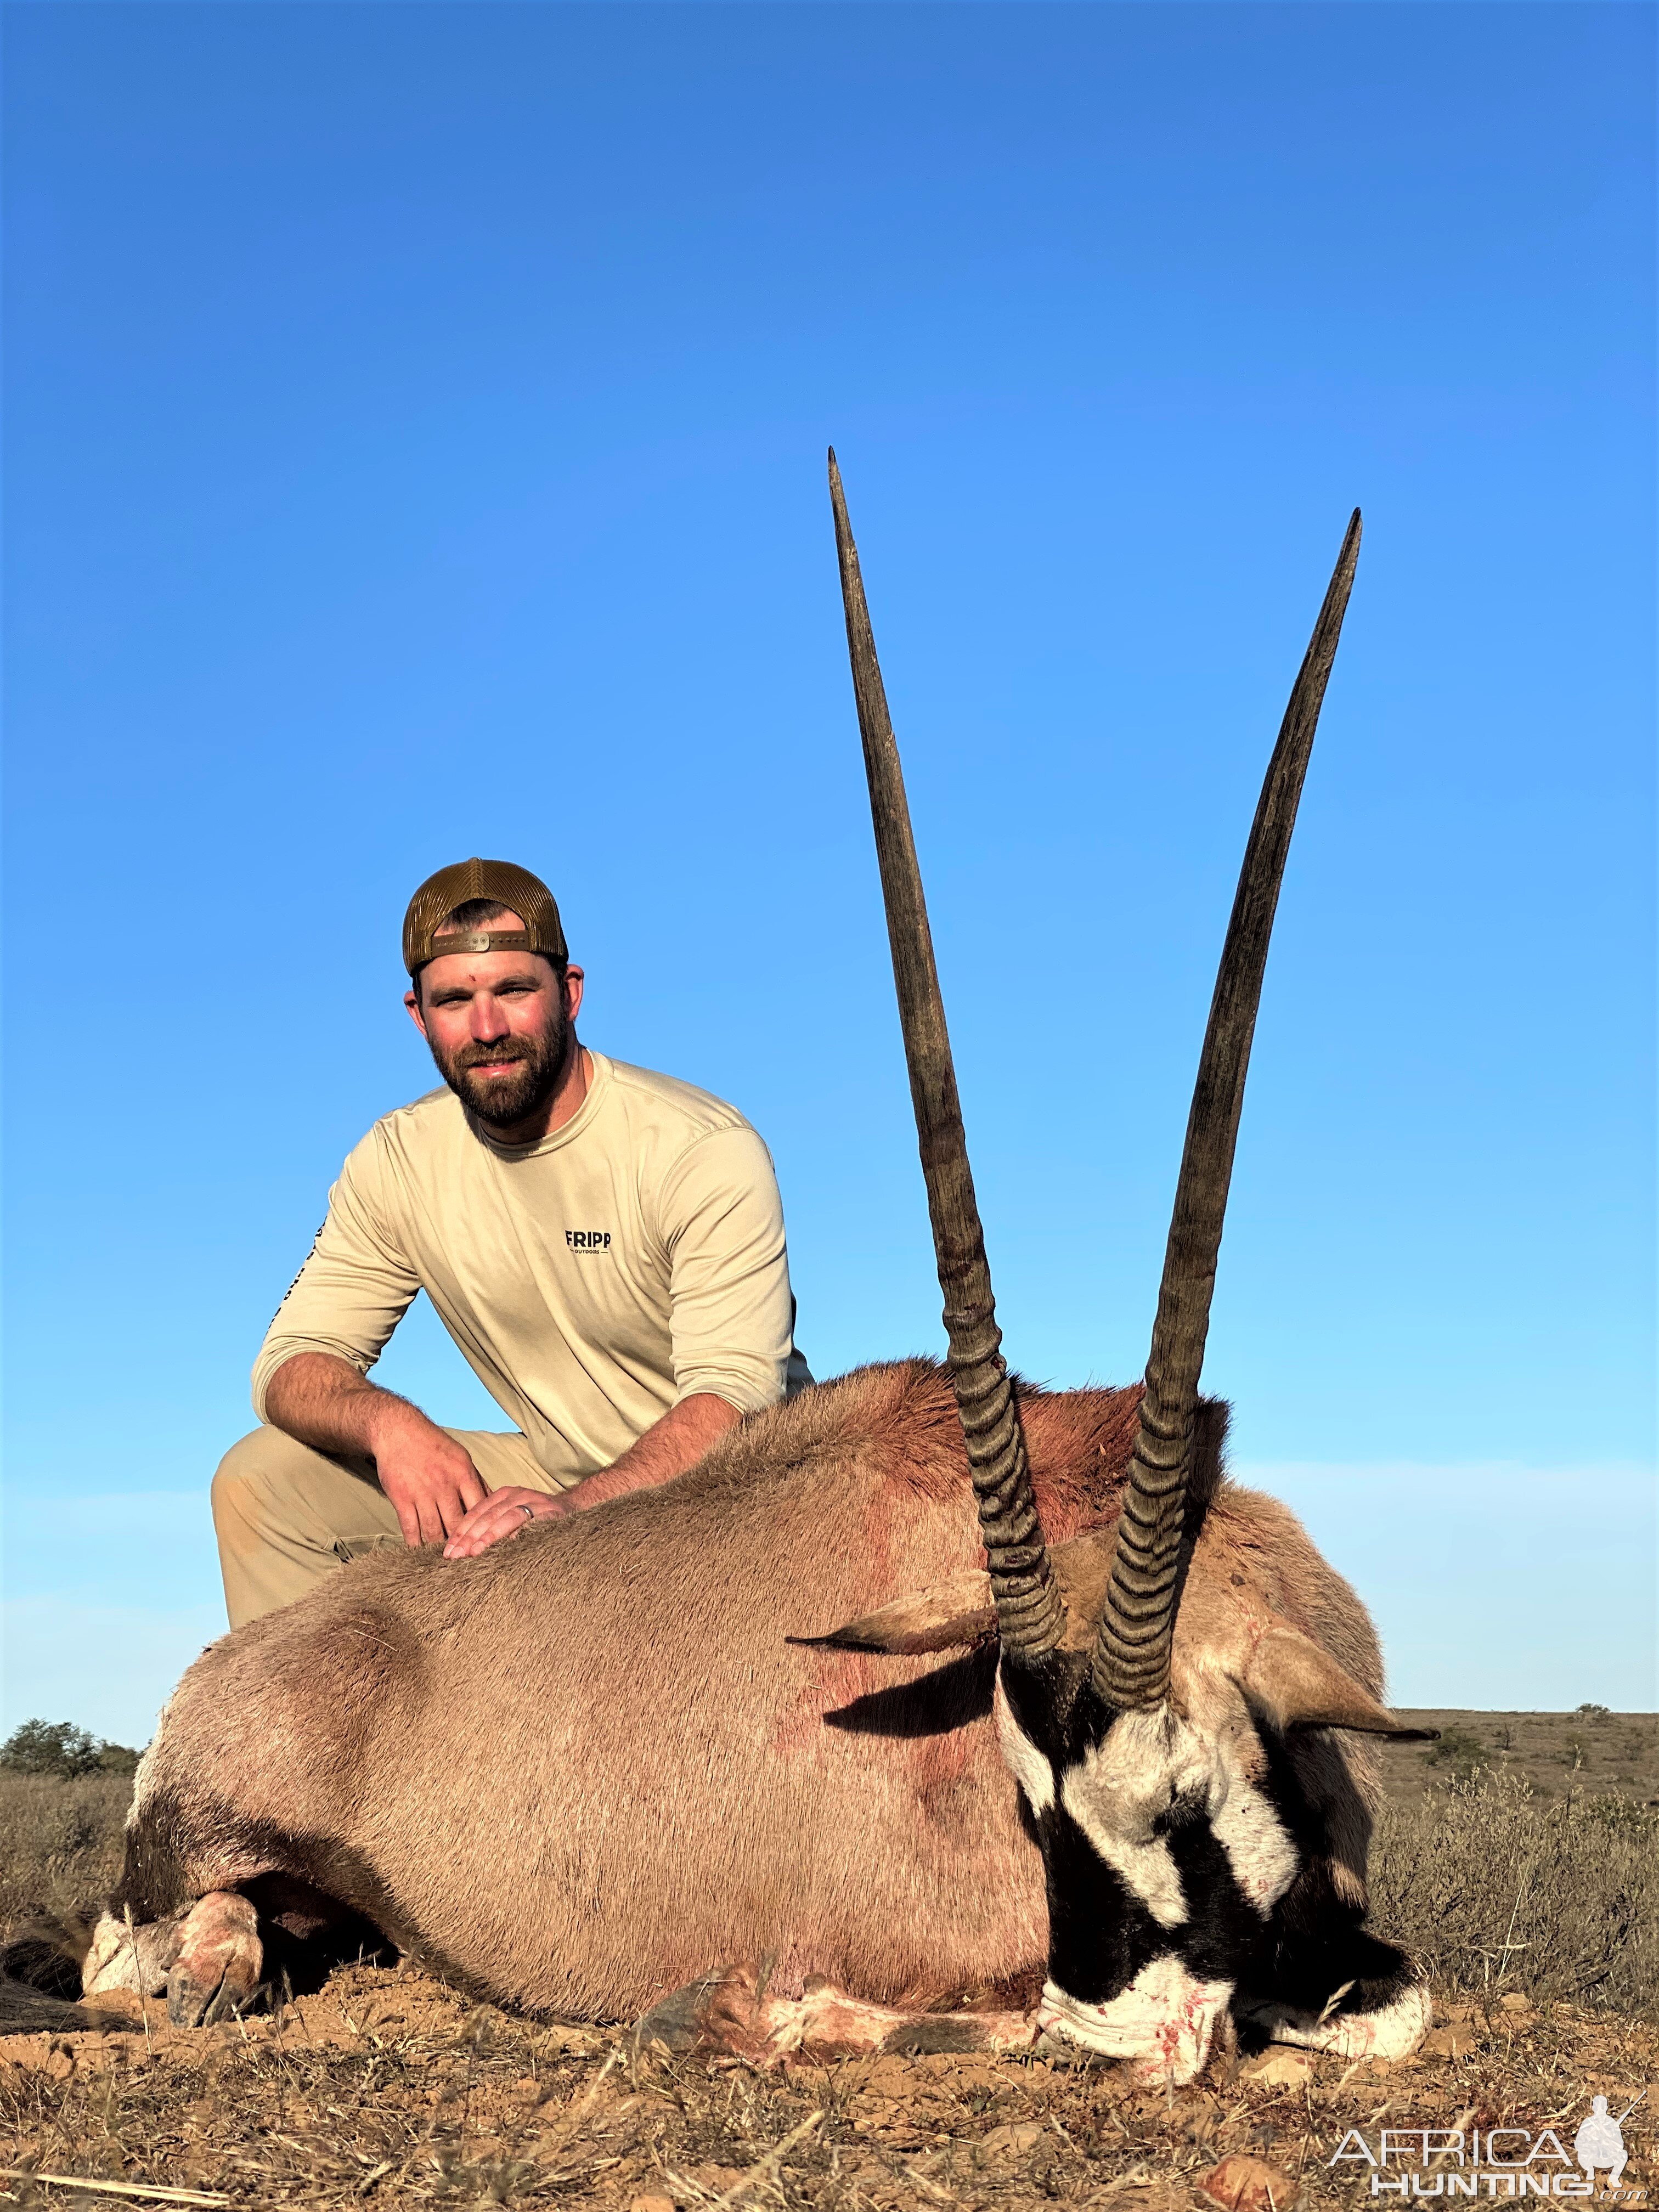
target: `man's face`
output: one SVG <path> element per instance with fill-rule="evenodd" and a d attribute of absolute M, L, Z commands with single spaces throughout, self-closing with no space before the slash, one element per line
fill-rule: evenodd
<path fill-rule="evenodd" d="M 574 1023 L 582 996 L 582 970 L 574 965 L 566 971 L 563 987 L 546 957 L 520 951 L 440 956 L 428 963 L 404 1002 L 426 1037 L 443 1079 L 481 1119 L 497 1128 L 511 1128 L 530 1118 L 552 1097 L 570 1060 Z M 504 915 L 489 927 L 505 931 L 526 927 L 517 915 Z"/>

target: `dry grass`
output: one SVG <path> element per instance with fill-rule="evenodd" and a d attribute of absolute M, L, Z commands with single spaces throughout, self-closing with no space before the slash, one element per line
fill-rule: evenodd
<path fill-rule="evenodd" d="M 0 2166 L 217 2194 L 238 2205 L 538 2205 L 660 2212 L 679 2208 L 884 2212 L 892 2206 L 994 2208 L 1047 2201 L 1157 2212 L 1199 2205 L 1197 2182 L 1225 2154 L 1264 2160 L 1279 2212 L 1356 2203 L 1364 2185 L 1326 2163 L 1348 2127 L 1576 2124 L 1598 2090 L 1621 2109 L 1646 2087 L 1652 2092 L 1627 2127 L 1627 2187 L 1651 2187 L 1648 2152 L 1659 2082 L 1656 1816 L 1626 1801 L 1540 1798 L 1512 1775 L 1410 1797 L 1385 1812 L 1377 1849 L 1377 1925 L 1417 1948 L 1436 1980 L 1443 2022 L 1413 2061 L 1352 2066 L 1280 2051 L 1243 2067 L 1220 2056 L 1200 2084 L 1180 2092 L 1133 2092 L 1112 2067 L 1024 2057 L 879 2059 L 757 2075 L 746 2065 L 631 2057 L 623 2030 L 550 2027 L 469 2003 L 414 1969 L 351 1968 L 279 2015 L 193 2033 L 167 2030 L 157 2008 L 119 2033 L 0 2037 Z M 0 1880 L 7 1911 L 86 1904 L 112 1867 L 124 1784 L 37 1784 L 0 1781 Z M 0 2176 L 0 2202 L 63 2203 L 67 2191 Z"/>
<path fill-rule="evenodd" d="M 0 1772 L 0 1931 L 32 1911 L 70 1912 L 98 1901 L 112 1887 L 120 1869 L 121 1829 L 132 1789 L 131 1775 L 93 1774 L 69 1781 Z"/>
<path fill-rule="evenodd" d="M 1597 2090 L 1622 2107 L 1659 2075 L 1659 2034 L 1650 2027 L 1510 2002 L 1458 2008 L 1414 2060 L 1353 2067 L 1280 2051 L 1242 2068 L 1218 2059 L 1202 2084 L 1179 2092 L 1133 2092 L 1108 2065 L 1062 2066 L 1041 2059 L 883 2058 L 757 2075 L 745 2065 L 629 2057 L 623 2032 L 547 2028 L 467 2003 L 418 1973 L 355 1967 L 276 2018 L 200 2031 L 94 2036 L 10 2038 L 0 2043 L 0 2157 L 9 2167 L 217 2192 L 238 2206 L 592 2206 L 607 2212 L 746 2205 L 859 2212 L 898 2206 L 993 2208 L 1050 2201 L 1092 2207 L 1116 2199 L 1143 2212 L 1194 2205 L 1196 2183 L 1224 2154 L 1243 2153 L 1267 2162 L 1278 2208 L 1357 2203 L 1363 2185 L 1326 2163 L 1348 2127 L 1576 2124 Z M 1649 2133 L 1631 2124 L 1629 2186 L 1650 2184 Z M 21 2203 L 62 2200 L 62 2195 L 16 2179 L 3 2185 Z"/>
<path fill-rule="evenodd" d="M 1626 1799 L 1572 1796 L 1540 1800 L 1522 1775 L 1478 1775 L 1410 1804 L 1386 1806 L 1376 1840 L 1374 1921 L 1390 1938 L 1414 1950 L 1438 1989 L 1471 1994 L 1517 1990 L 1540 2002 L 1562 1997 L 1598 2011 L 1659 2019 L 1659 1815 Z"/>

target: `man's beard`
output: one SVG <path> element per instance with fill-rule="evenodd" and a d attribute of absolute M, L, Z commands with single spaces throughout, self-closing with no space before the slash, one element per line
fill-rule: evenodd
<path fill-rule="evenodd" d="M 516 1034 L 495 1043 L 470 1043 L 448 1058 L 433 1046 L 434 1059 L 446 1083 L 480 1119 L 495 1127 L 512 1127 L 524 1121 L 548 1102 L 565 1073 L 570 1054 L 571 1029 L 564 1007 L 560 1004 L 539 1035 Z M 480 1064 L 515 1062 L 511 1073 L 484 1078 L 472 1073 Z"/>

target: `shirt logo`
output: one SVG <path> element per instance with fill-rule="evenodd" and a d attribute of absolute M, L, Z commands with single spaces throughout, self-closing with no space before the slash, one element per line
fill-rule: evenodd
<path fill-rule="evenodd" d="M 568 1229 L 564 1233 L 568 1248 L 577 1252 L 607 1251 L 611 1247 L 611 1233 L 608 1231 L 582 1231 Z"/>
<path fill-rule="evenodd" d="M 310 1258 L 315 1254 L 318 1245 L 327 1224 L 326 1220 L 317 1230 L 306 1261 L 283 1295 L 277 1310 L 278 1316 L 300 1282 L 306 1266 L 309 1264 Z M 273 1316 L 272 1327 L 276 1316 Z"/>

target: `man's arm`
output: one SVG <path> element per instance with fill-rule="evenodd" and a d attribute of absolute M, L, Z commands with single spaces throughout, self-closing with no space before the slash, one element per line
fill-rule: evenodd
<path fill-rule="evenodd" d="M 675 1405 L 609 1468 L 587 1477 L 565 1492 L 551 1496 L 513 1486 L 494 1491 L 469 1513 L 445 1546 L 445 1558 L 474 1557 L 498 1540 L 518 1533 L 533 1518 L 558 1517 L 582 1510 L 632 1491 L 666 1484 L 695 1463 L 743 1417 L 735 1407 L 713 1394 L 696 1394 Z"/>
<path fill-rule="evenodd" d="M 395 1189 L 389 1188 L 379 1124 L 350 1153 L 330 1195 L 327 1215 L 310 1253 L 274 1317 L 256 1361 L 252 1378 L 254 1407 L 260 1418 L 318 1449 L 373 1462 L 408 1543 L 442 1540 L 485 1491 L 469 1455 L 415 1407 L 365 1379 L 421 1286 L 419 1273 L 400 1239 Z"/>
<path fill-rule="evenodd" d="M 296 1439 L 322 1451 L 373 1461 L 381 1488 L 394 1506 L 406 1544 L 434 1543 L 459 1531 L 471 1510 L 486 1499 L 486 1488 L 468 1452 L 410 1402 L 368 1382 L 348 1360 L 326 1353 L 299 1352 L 283 1362 L 264 1384 L 265 1418 Z"/>

